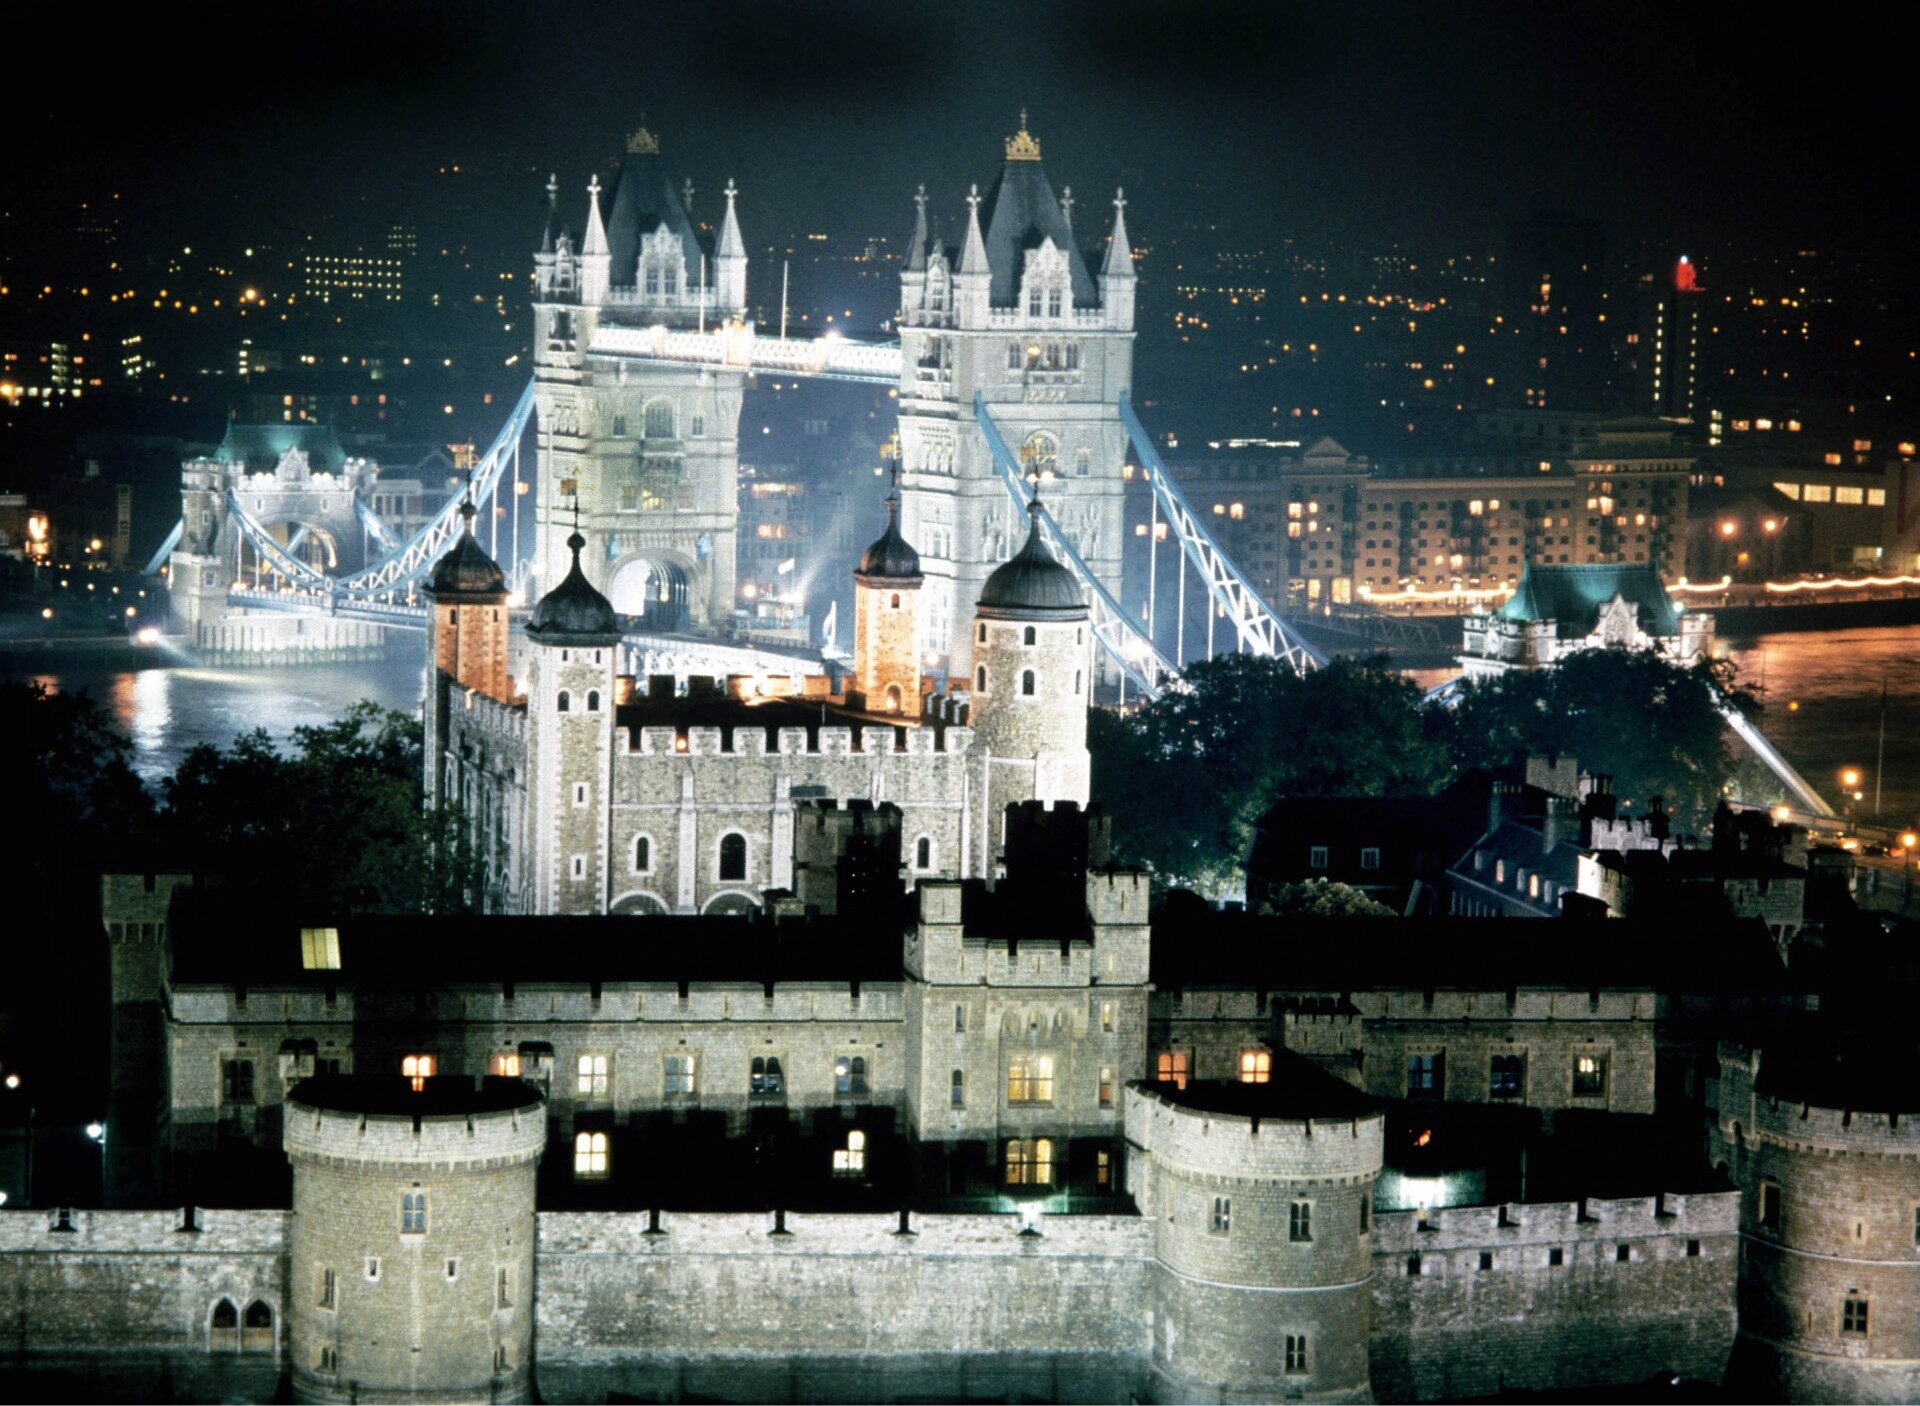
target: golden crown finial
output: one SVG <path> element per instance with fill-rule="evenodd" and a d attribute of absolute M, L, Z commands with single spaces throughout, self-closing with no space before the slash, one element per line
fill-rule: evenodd
<path fill-rule="evenodd" d="M 627 139 L 627 152 L 631 154 L 658 154 L 659 150 L 658 140 L 643 124 Z"/>
<path fill-rule="evenodd" d="M 1004 148 L 1006 161 L 1028 161 L 1037 162 L 1041 160 L 1040 144 L 1027 130 L 1027 113 L 1023 107 L 1020 114 L 1019 130 L 1015 136 L 1006 139 Z"/>

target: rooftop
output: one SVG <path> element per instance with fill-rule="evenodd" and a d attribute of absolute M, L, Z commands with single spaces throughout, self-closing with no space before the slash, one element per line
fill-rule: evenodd
<path fill-rule="evenodd" d="M 453 1117 L 537 1107 L 543 1096 L 531 1085 L 517 1078 L 446 1076 L 427 1077 L 417 1091 L 409 1078 L 397 1075 L 320 1075 L 303 1080 L 290 1091 L 289 1100 L 324 1111 L 375 1116 Z"/>
<path fill-rule="evenodd" d="M 1381 1112 L 1381 1102 L 1333 1076 L 1308 1059 L 1285 1050 L 1272 1051 L 1270 1077 L 1267 1083 L 1243 1083 L 1235 1081 L 1190 1081 L 1183 1090 L 1169 1083 L 1144 1083 L 1136 1087 L 1170 1105 L 1193 1112 L 1259 1119 L 1299 1121 L 1310 1119 L 1347 1119 Z"/>
<path fill-rule="evenodd" d="M 1586 634 L 1592 629 L 1601 608 L 1619 595 L 1635 608 L 1639 624 L 1648 634 L 1658 637 L 1679 634 L 1679 609 L 1668 594 L 1654 564 L 1621 564 L 1544 565 L 1531 563 L 1524 566 L 1518 587 L 1496 614 L 1511 623 L 1558 622 L 1562 633 Z"/>

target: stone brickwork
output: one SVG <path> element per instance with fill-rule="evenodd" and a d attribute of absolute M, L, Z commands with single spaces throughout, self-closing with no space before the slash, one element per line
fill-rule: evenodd
<path fill-rule="evenodd" d="M 607 645 L 557 646 L 545 643 L 530 650 L 528 689 L 530 710 L 528 780 L 532 841 L 528 850 L 533 911 L 548 914 L 589 914 L 609 911 L 607 899 L 613 880 L 611 853 L 612 741 L 617 650 Z"/>
<path fill-rule="evenodd" d="M 1369 1399 L 1369 1206 L 1383 1159 L 1383 1122 L 1379 1113 L 1347 1118 L 1265 1118 L 1201 1111 L 1143 1084 L 1127 1091 L 1130 1191 L 1154 1230 L 1153 1360 L 1161 1394 L 1171 1399 L 1363 1401 Z"/>
<path fill-rule="evenodd" d="M 535 1167 L 546 1140 L 546 1122 L 534 1090 L 526 1089 L 521 1107 L 447 1114 L 365 1114 L 290 1102 L 285 1127 L 286 1148 L 294 1167 L 294 1207 L 287 1256 L 292 1329 L 288 1345 L 294 1396 L 301 1401 L 514 1401 L 527 1399 L 531 1378 Z"/>
<path fill-rule="evenodd" d="M 1744 1255 L 1740 1305 L 1741 1335 L 1762 1389 L 1776 1390 L 1789 1400 L 1822 1402 L 1910 1402 L 1920 1398 L 1920 1118 L 1778 1101 L 1757 1089 L 1767 1052 L 1723 1045 L 1709 1149 L 1744 1193 L 1742 1232 Z"/>
<path fill-rule="evenodd" d="M 1735 1331 L 1738 1193 L 1723 1193 L 1382 1213 L 1375 1221 L 1372 1250 L 1372 1359 L 1375 1391 L 1382 1400 L 1457 1400 L 1517 1392 L 1625 1389 L 1674 1375 L 1694 1383 L 1719 1383 L 1726 1369 Z"/>

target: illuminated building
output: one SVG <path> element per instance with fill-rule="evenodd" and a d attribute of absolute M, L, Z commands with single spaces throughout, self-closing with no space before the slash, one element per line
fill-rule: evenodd
<path fill-rule="evenodd" d="M 398 302 L 402 299 L 404 261 L 398 257 L 362 254 L 310 254 L 304 256 L 303 288 L 306 297 L 326 303 L 337 301 Z"/>
<path fill-rule="evenodd" d="M 1642 276 L 1636 288 L 1637 322 L 1630 356 L 1637 411 L 1668 418 L 1693 420 L 1698 412 L 1701 307 L 1705 290 L 1689 257 L 1681 254 L 1666 279 L 1650 273 Z"/>

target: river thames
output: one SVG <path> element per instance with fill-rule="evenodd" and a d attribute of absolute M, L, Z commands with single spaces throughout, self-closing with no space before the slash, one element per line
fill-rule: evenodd
<path fill-rule="evenodd" d="M 1762 728 L 1814 786 L 1837 805 L 1837 773 L 1844 766 L 1856 766 L 1864 773 L 1862 818 L 1873 815 L 1883 680 L 1886 694 L 1882 817 L 1896 826 L 1920 819 L 1920 625 L 1823 632 L 1776 633 L 1722 641 L 1745 682 L 1764 690 Z M 401 658 L 359 663 L 304 664 L 267 668 L 212 668 L 189 664 L 135 671 L 77 665 L 10 674 L 41 679 L 64 690 L 86 689 L 106 706 L 133 743 L 135 768 L 151 786 L 172 772 L 188 750 L 202 742 L 224 747 L 241 733 L 258 727 L 282 742 L 299 726 L 327 722 L 360 698 L 417 715 L 424 684 L 423 666 Z"/>

